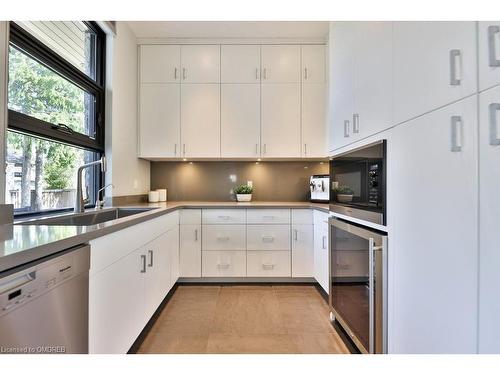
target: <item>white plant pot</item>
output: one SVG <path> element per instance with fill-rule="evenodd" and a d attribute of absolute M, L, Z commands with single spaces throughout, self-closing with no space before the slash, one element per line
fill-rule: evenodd
<path fill-rule="evenodd" d="M 247 202 L 251 201 L 252 197 L 252 194 L 236 194 L 237 200 L 239 202 Z"/>
<path fill-rule="evenodd" d="M 345 203 L 352 202 L 353 196 L 352 194 L 337 194 L 337 200 L 341 203 Z"/>

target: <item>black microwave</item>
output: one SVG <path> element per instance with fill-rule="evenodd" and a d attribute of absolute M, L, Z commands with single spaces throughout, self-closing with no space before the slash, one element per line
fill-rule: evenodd
<path fill-rule="evenodd" d="M 364 147 L 333 157 L 330 163 L 330 211 L 386 226 L 386 157 L 387 147 L 386 140 L 382 140 Z"/>

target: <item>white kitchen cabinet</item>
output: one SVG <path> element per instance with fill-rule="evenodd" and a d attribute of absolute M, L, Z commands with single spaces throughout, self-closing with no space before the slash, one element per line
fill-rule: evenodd
<path fill-rule="evenodd" d="M 146 318 L 151 317 L 158 307 L 172 286 L 171 281 L 171 265 L 174 261 L 171 257 L 171 251 L 169 239 L 170 232 L 167 232 L 147 244 L 142 248 L 142 252 L 146 259 L 146 271 L 144 274 L 145 282 L 145 289 L 144 293 L 145 299 L 144 305 Z"/>
<path fill-rule="evenodd" d="M 189 224 L 185 225 L 181 224 L 179 229 L 180 245 L 180 257 L 179 261 L 180 267 L 180 277 L 201 277 L 201 224 Z"/>
<path fill-rule="evenodd" d="M 221 83 L 260 83 L 260 45 L 221 45 Z"/>
<path fill-rule="evenodd" d="M 300 45 L 261 45 L 261 62 L 262 74 L 261 78 L 263 84 L 272 83 L 301 83 L 301 49 Z"/>
<path fill-rule="evenodd" d="M 180 82 L 180 46 L 176 45 L 142 45 L 140 48 L 140 83 L 171 83 Z"/>
<path fill-rule="evenodd" d="M 477 345 L 478 254 L 477 243 L 478 236 L 477 129 L 477 97 L 473 96 L 408 122 L 393 129 L 388 156 L 392 161 L 389 179 L 391 215 L 395 218 L 392 226 L 391 239 L 394 251 L 390 257 L 392 272 L 390 277 L 392 308 L 390 347 L 392 353 L 475 353 Z"/>
<path fill-rule="evenodd" d="M 261 87 L 261 120 L 262 156 L 266 158 L 295 157 L 300 157 L 301 153 L 301 97 L 300 84 L 296 83 L 264 84 Z"/>
<path fill-rule="evenodd" d="M 451 22 L 394 22 L 394 56 L 393 63 L 394 85 L 394 123 L 400 123 L 438 108 L 473 94 L 477 91 L 476 48 L 476 22 Z"/>
<path fill-rule="evenodd" d="M 355 44 L 356 36 L 354 22 L 331 22 L 329 36 L 329 135 L 329 152 L 352 142 L 350 138 L 352 135 L 352 117 L 354 113 L 354 78 Z"/>
<path fill-rule="evenodd" d="M 301 153 L 303 157 L 325 157 L 328 155 L 327 150 L 327 145 L 326 102 L 326 85 L 319 83 L 302 83 L 302 97 L 301 95 L 302 106 L 301 117 L 302 115 L 301 128 L 302 149 Z"/>
<path fill-rule="evenodd" d="M 203 250 L 246 250 L 246 229 L 245 225 L 233 225 L 220 224 L 216 225 L 203 225 L 202 229 L 203 233 L 202 246 Z"/>
<path fill-rule="evenodd" d="M 327 222 L 328 218 L 328 214 L 322 212 L 314 211 L 314 245 L 313 249 L 314 255 L 314 276 L 316 280 L 327 294 L 329 293 L 329 249 L 328 226 Z"/>
<path fill-rule="evenodd" d="M 313 228 L 313 224 L 294 224 L 291 229 L 292 233 L 291 247 L 292 251 L 291 255 L 292 259 L 291 262 L 292 268 L 292 277 L 314 277 L 314 251 Z"/>
<path fill-rule="evenodd" d="M 181 84 L 181 140 L 182 146 L 181 153 L 182 157 L 189 158 L 214 158 L 220 156 L 220 88 L 218 84 Z"/>
<path fill-rule="evenodd" d="M 181 132 L 180 115 L 181 110 L 180 103 L 180 84 L 146 83 L 141 83 L 140 87 L 139 110 L 139 157 L 149 158 L 160 157 L 180 157 L 180 136 Z"/>
<path fill-rule="evenodd" d="M 220 83 L 220 45 L 183 45 L 181 48 L 181 71 L 182 83 Z"/>
<path fill-rule="evenodd" d="M 260 158 L 260 84 L 247 84 L 221 84 L 221 157 L 226 158 Z"/>
<path fill-rule="evenodd" d="M 392 81 L 393 69 L 392 60 L 393 44 L 392 40 L 393 34 L 393 22 L 355 22 L 355 33 L 356 39 L 354 47 L 355 60 L 354 71 L 354 112 L 351 116 L 351 139 L 355 140 L 367 137 L 388 128 L 392 125 Z"/>
<path fill-rule="evenodd" d="M 202 224 L 245 224 L 246 222 L 247 213 L 245 209 L 203 209 L 202 212 Z"/>
<path fill-rule="evenodd" d="M 326 66 L 325 45 L 302 45 L 301 48 L 302 74 L 302 83 L 326 83 Z"/>
<path fill-rule="evenodd" d="M 127 255 L 111 265 L 104 271 L 98 273 L 89 279 L 89 352 L 93 354 L 123 354 L 127 352 L 143 328 L 147 321 L 144 311 L 145 297 L 144 292 L 143 261 L 144 252 L 142 248 Z"/>
<path fill-rule="evenodd" d="M 276 250 L 290 250 L 290 225 L 283 225 L 247 225 L 246 231 L 247 231 L 246 237 L 247 243 L 247 250 L 259 250 L 263 251 Z"/>
<path fill-rule="evenodd" d="M 478 49 L 479 57 L 478 61 L 479 65 L 479 90 L 482 91 L 500 84 L 500 22 L 489 22 L 484 21 L 479 22 L 478 31 Z"/>
<path fill-rule="evenodd" d="M 291 277 L 290 258 L 290 251 L 247 251 L 247 277 Z"/>
<path fill-rule="evenodd" d="M 202 251 L 202 267 L 203 277 L 244 277 L 247 275 L 246 268 L 246 251 Z"/>
<path fill-rule="evenodd" d="M 170 284 L 169 291 L 178 280 L 180 276 L 180 260 L 179 237 L 179 232 L 178 228 L 167 232 L 167 240 L 169 253 L 170 267 Z"/>
<path fill-rule="evenodd" d="M 498 339 L 500 332 L 499 315 L 500 317 L 500 300 L 498 296 L 498 287 L 500 283 L 500 253 L 499 249 L 500 239 L 499 220 L 500 214 L 500 85 L 481 93 L 479 97 L 479 168 L 480 172 L 479 179 L 479 215 L 480 228 L 479 237 L 480 241 L 479 260 L 479 353 L 500 353 L 500 343 Z"/>
<path fill-rule="evenodd" d="M 247 210 L 247 224 L 289 224 L 291 219 L 291 209 L 278 209 L 251 209 Z"/>

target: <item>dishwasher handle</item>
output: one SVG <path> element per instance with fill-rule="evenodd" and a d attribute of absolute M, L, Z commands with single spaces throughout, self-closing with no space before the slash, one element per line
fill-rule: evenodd
<path fill-rule="evenodd" d="M 20 276 L 3 284 L 0 284 L 0 295 L 3 295 L 5 293 L 11 292 L 11 291 L 19 288 L 35 280 L 36 278 L 36 271 L 32 271 L 32 272 L 27 273 Z"/>

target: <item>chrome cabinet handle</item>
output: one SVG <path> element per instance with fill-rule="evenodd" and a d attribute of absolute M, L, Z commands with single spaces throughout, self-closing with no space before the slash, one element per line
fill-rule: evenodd
<path fill-rule="evenodd" d="M 323 236 L 322 239 L 322 249 L 326 249 L 326 236 Z"/>
<path fill-rule="evenodd" d="M 146 271 L 146 255 L 141 255 L 142 265 L 141 273 L 145 273 Z"/>
<path fill-rule="evenodd" d="M 153 251 L 151 250 L 149 250 L 148 253 L 150 257 L 150 258 L 149 262 L 148 267 L 153 267 Z"/>
<path fill-rule="evenodd" d="M 353 133 L 359 133 L 359 114 L 353 114 Z"/>
<path fill-rule="evenodd" d="M 174 155 L 177 155 L 177 145 L 175 142 L 174 147 Z"/>
<path fill-rule="evenodd" d="M 263 215 L 263 217 L 262 215 L 263 219 L 268 219 L 273 220 L 274 218 L 274 216 L 272 215 Z"/>
<path fill-rule="evenodd" d="M 187 72 L 186 68 L 183 68 L 182 71 L 182 77 L 184 81 L 185 79 L 186 81 L 187 75 L 186 71 Z"/>
<path fill-rule="evenodd" d="M 374 298 L 374 247 L 374 239 L 369 237 L 369 253 L 368 251 L 369 259 L 368 269 L 369 273 L 369 291 L 368 289 L 369 297 L 369 353 L 374 353 L 374 345 L 375 341 L 374 334 L 375 313 Z"/>
<path fill-rule="evenodd" d="M 255 79 L 258 80 L 259 79 L 259 75 L 258 72 L 259 74 L 259 69 L 257 68 L 255 68 Z"/>
<path fill-rule="evenodd" d="M 272 236 L 262 236 L 262 241 L 264 242 L 268 242 L 266 243 L 272 242 L 274 241 L 274 237 Z"/>
<path fill-rule="evenodd" d="M 264 68 L 263 71 L 263 77 L 266 81 L 267 79 L 267 68 Z"/>
<path fill-rule="evenodd" d="M 451 119 L 451 151 L 454 152 L 458 152 L 462 151 L 463 143 L 462 136 L 463 138 L 463 124 L 461 116 L 452 116 Z"/>
<path fill-rule="evenodd" d="M 307 143 L 304 143 L 304 155 L 307 156 Z"/>
<path fill-rule="evenodd" d="M 177 76 L 178 70 L 176 66 L 174 69 L 174 79 L 177 80 Z"/>
<path fill-rule="evenodd" d="M 307 80 L 308 78 L 308 71 L 307 67 L 305 68 L 304 69 L 304 79 Z"/>
<path fill-rule="evenodd" d="M 255 154 L 258 155 L 258 144 L 255 144 Z"/>
<path fill-rule="evenodd" d="M 186 152 L 186 146 L 187 145 L 183 144 L 183 156 L 185 156 Z"/>
<path fill-rule="evenodd" d="M 488 35 L 489 57 L 489 67 L 500 67 L 500 58 L 496 58 L 500 52 L 497 48 L 500 48 L 500 26 L 493 25 L 488 27 Z"/>
<path fill-rule="evenodd" d="M 218 218 L 224 220 L 229 220 L 230 218 L 230 216 L 226 215 L 219 215 Z"/>
<path fill-rule="evenodd" d="M 262 265 L 263 269 L 268 270 L 274 269 L 275 265 L 276 264 L 264 263 Z"/>
<path fill-rule="evenodd" d="M 195 241 L 198 241 L 198 229 L 195 229 L 194 233 L 195 237 Z"/>
<path fill-rule="evenodd" d="M 455 86 L 460 85 L 461 83 L 461 51 L 457 49 L 452 49 L 454 50 L 450 50 L 450 85 Z"/>
<path fill-rule="evenodd" d="M 500 137 L 498 129 L 497 113 L 500 111 L 500 103 L 492 103 L 489 105 L 490 123 L 490 145 L 495 146 L 500 145 Z"/>
<path fill-rule="evenodd" d="M 267 144 L 264 144 L 264 154 L 268 153 L 267 152 Z"/>
<path fill-rule="evenodd" d="M 294 231 L 294 240 L 297 241 L 298 241 L 298 231 L 296 228 Z"/>
<path fill-rule="evenodd" d="M 223 241 L 224 242 L 229 241 L 230 237 L 226 236 L 217 236 L 217 240 L 219 241 Z"/>
<path fill-rule="evenodd" d="M 349 128 L 350 124 L 349 120 L 345 120 L 344 123 L 344 136 L 345 138 L 349 137 Z"/>
<path fill-rule="evenodd" d="M 217 267 L 223 269 L 227 269 L 231 266 L 230 265 L 229 263 L 219 263 L 218 262 Z"/>

